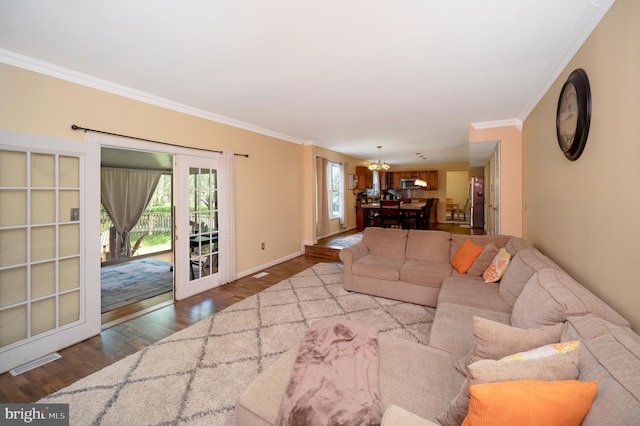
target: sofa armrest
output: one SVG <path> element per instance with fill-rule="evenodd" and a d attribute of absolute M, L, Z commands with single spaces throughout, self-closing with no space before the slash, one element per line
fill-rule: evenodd
<path fill-rule="evenodd" d="M 359 242 L 343 249 L 339 251 L 339 256 L 345 267 L 346 270 L 347 266 L 350 268 L 353 263 L 354 262 L 368 254 L 369 250 L 367 246 L 363 242 Z"/>
<path fill-rule="evenodd" d="M 438 426 L 437 424 L 416 415 L 396 405 L 390 405 L 385 412 L 382 419 L 381 426 Z"/>

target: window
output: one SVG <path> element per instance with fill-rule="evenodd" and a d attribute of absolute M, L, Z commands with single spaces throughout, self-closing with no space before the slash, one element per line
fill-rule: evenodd
<path fill-rule="evenodd" d="M 380 188 L 380 178 L 379 171 L 375 170 L 373 172 L 373 193 L 375 194 L 379 194 L 381 193 Z"/>
<path fill-rule="evenodd" d="M 342 165 L 338 163 L 329 162 L 327 163 L 328 171 L 327 175 L 328 177 L 329 199 L 329 209 L 330 207 L 329 215 L 330 219 L 335 219 L 341 217 L 343 193 L 342 172 Z"/>

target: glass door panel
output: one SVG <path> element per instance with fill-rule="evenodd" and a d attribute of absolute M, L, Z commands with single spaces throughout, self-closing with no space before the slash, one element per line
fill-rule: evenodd
<path fill-rule="evenodd" d="M 216 169 L 190 168 L 189 179 L 189 200 L 190 234 L 189 234 L 191 254 L 192 270 L 189 279 L 194 280 L 217 273 L 218 245 L 218 213 L 216 208 L 217 190 L 217 173 Z"/>
<path fill-rule="evenodd" d="M 91 248 L 95 241 L 96 258 L 99 250 L 98 242 L 85 230 L 98 225 L 99 181 L 84 171 L 99 165 L 97 145 L 0 131 L 0 373 L 99 333 L 100 329 L 99 304 L 99 264 L 85 247 Z M 81 211 L 90 211 L 89 206 L 95 207 L 95 217 L 84 216 L 81 221 Z M 85 191 L 90 184 L 91 190 Z"/>
<path fill-rule="evenodd" d="M 181 299 L 219 285 L 217 276 L 218 268 L 218 191 L 217 158 L 212 158 L 177 155 L 175 168 L 176 172 L 176 220 L 176 251 L 175 255 L 176 287 L 176 299 Z"/>

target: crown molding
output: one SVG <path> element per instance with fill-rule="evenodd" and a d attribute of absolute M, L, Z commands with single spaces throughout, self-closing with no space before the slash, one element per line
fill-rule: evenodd
<path fill-rule="evenodd" d="M 212 121 L 271 137 L 303 145 L 304 140 L 287 135 L 227 117 L 211 113 L 207 111 L 192 107 L 144 92 L 75 71 L 0 48 L 0 63 L 6 64 L 70 82 L 127 98 Z"/>
<path fill-rule="evenodd" d="M 598 24 L 606 14 L 616 0 L 591 0 L 580 21 L 574 30 L 571 36 L 560 52 L 545 76 L 542 80 L 536 95 L 526 107 L 520 115 L 520 119 L 524 121 L 564 70 L 580 48 L 585 42 Z"/>
<path fill-rule="evenodd" d="M 471 123 L 472 127 L 477 130 L 484 129 L 504 127 L 508 127 L 512 126 L 518 128 L 518 130 L 522 131 L 523 123 L 520 119 L 515 118 L 513 119 L 499 120 L 495 121 L 483 122 Z"/>

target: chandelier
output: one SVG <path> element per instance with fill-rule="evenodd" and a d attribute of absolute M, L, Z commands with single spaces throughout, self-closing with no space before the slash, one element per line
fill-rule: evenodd
<path fill-rule="evenodd" d="M 378 155 L 378 159 L 377 163 L 373 163 L 368 166 L 369 170 L 378 171 L 382 171 L 387 170 L 391 167 L 386 163 L 382 163 L 380 160 L 380 152 L 381 146 L 377 146 L 379 152 Z"/>

